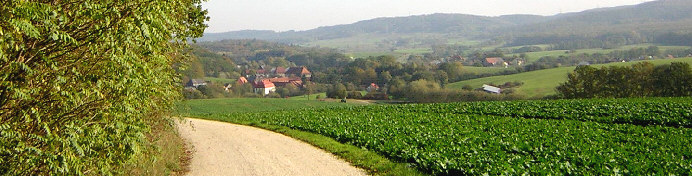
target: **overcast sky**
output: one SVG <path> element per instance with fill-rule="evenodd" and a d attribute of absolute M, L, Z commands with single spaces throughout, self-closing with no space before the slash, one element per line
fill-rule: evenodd
<path fill-rule="evenodd" d="M 323 26 L 328 26 L 340 24 L 347 24 L 380 17 L 390 17 L 440 13 L 456 13 L 489 16 L 495 16 L 511 14 L 521 14 L 554 15 L 559 13 L 574 12 L 601 7 L 610 7 L 643 3 L 652 0 L 209 0 L 203 4 L 204 8 L 209 10 L 210 21 L 208 23 L 209 27 L 205 32 L 222 32 L 251 29 L 256 30 L 273 30 L 277 31 L 298 30 L 307 30 Z"/>

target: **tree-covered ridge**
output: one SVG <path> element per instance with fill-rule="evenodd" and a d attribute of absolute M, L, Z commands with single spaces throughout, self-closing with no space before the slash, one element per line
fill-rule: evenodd
<path fill-rule="evenodd" d="M 498 43 L 503 43 L 513 46 L 544 44 L 555 45 L 554 49 L 609 48 L 631 44 L 645 43 L 680 44 L 679 40 L 668 40 L 673 33 L 682 36 L 688 35 L 692 26 L 692 16 L 688 12 L 692 10 L 692 3 L 685 0 L 660 0 L 636 5 L 597 9 L 551 16 L 521 15 L 511 15 L 492 17 L 458 14 L 437 14 L 402 17 L 372 19 L 351 24 L 323 27 L 305 31 L 274 32 L 270 31 L 243 31 L 209 34 L 199 40 L 210 41 L 228 39 L 258 39 L 286 43 L 296 43 L 303 44 L 318 41 L 327 41 L 337 39 L 356 38 L 366 36 L 365 40 L 385 38 L 382 40 L 402 40 L 411 38 L 421 44 L 408 46 L 427 47 L 442 43 L 453 43 L 458 40 L 475 40 Z M 399 43 L 394 43 L 389 47 L 399 47 Z M 689 46 L 691 42 L 681 42 Z"/>
<path fill-rule="evenodd" d="M 0 3 L 0 84 L 0 174 L 23 175 L 111 175 L 147 148 L 145 134 L 149 131 L 148 122 L 160 118 L 172 107 L 173 101 L 179 97 L 179 86 L 173 65 L 185 58 L 179 51 L 186 46 L 188 38 L 200 36 L 205 28 L 206 12 L 201 9 L 200 0 L 147 1 L 143 0 L 121 1 L 37 1 L 7 0 Z"/>

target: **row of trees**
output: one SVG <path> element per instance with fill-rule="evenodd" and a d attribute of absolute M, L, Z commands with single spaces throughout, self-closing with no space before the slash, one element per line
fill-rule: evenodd
<path fill-rule="evenodd" d="M 674 62 L 669 65 L 654 66 L 653 64 L 647 62 L 643 62 L 627 67 L 610 66 L 598 69 L 590 66 L 580 66 L 576 68 L 574 72 L 568 75 L 568 81 L 557 87 L 560 96 L 564 98 L 610 98 L 641 97 L 660 96 L 664 97 L 687 96 L 692 96 L 692 70 L 689 64 L 685 63 Z"/>

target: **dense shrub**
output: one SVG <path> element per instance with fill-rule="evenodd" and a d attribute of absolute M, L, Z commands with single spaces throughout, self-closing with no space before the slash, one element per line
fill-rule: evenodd
<path fill-rule="evenodd" d="M 179 53 L 185 47 L 189 37 L 200 37 L 205 27 L 204 23 L 206 11 L 201 11 L 200 0 L 182 0 L 78 1 L 74 0 L 48 1 L 5 0 L 0 2 L 0 72 L 0 175 L 108 175 L 119 172 L 120 168 L 147 148 L 145 135 L 149 130 L 149 121 L 159 120 L 180 96 L 180 87 L 173 66 L 185 57 Z"/>

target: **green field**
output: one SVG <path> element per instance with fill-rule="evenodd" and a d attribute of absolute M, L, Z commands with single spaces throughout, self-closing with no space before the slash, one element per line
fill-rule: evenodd
<path fill-rule="evenodd" d="M 216 83 L 223 84 L 228 83 L 232 83 L 236 82 L 237 79 L 228 79 L 212 77 L 204 77 L 205 81 L 210 81 Z"/>
<path fill-rule="evenodd" d="M 469 66 L 465 66 L 461 69 L 466 72 L 468 73 L 481 74 L 496 74 L 501 72 L 505 70 L 510 70 L 514 68 L 505 69 L 507 68 L 497 67 L 479 67 Z"/>
<path fill-rule="evenodd" d="M 553 57 L 573 55 L 586 54 L 592 54 L 596 53 L 607 54 L 614 51 L 621 50 L 628 50 L 636 48 L 646 48 L 652 46 L 657 46 L 653 44 L 639 44 L 635 45 L 628 45 L 613 49 L 602 49 L 598 48 L 594 49 L 581 49 L 577 50 L 573 53 L 565 53 L 570 50 L 556 50 L 548 51 L 534 52 L 530 52 L 526 53 L 528 58 L 527 59 L 528 63 L 534 62 L 538 60 L 542 57 L 549 56 L 553 56 Z M 689 46 L 658 46 L 661 52 L 665 52 L 666 50 L 673 49 L 689 49 Z M 516 48 L 515 46 L 511 48 Z"/>
<path fill-rule="evenodd" d="M 611 99 L 464 103 L 345 107 L 265 113 L 235 113 L 231 114 L 217 113 L 202 115 L 198 117 L 216 120 L 281 126 L 323 135 L 340 142 L 353 145 L 376 152 L 395 161 L 406 162 L 420 170 L 435 175 L 620 175 L 643 175 L 647 174 L 668 175 L 690 175 L 692 171 L 692 131 L 690 127 L 692 116 L 692 98 L 652 98 L 648 99 Z"/>
<path fill-rule="evenodd" d="M 233 98 L 211 99 L 205 99 L 187 100 L 179 104 L 177 110 L 182 114 L 196 114 L 219 113 L 236 113 L 255 112 L 278 111 L 293 110 L 305 108 L 345 107 L 364 105 L 363 103 L 353 101 L 348 103 L 342 103 L 335 101 L 320 101 L 313 99 L 307 100 L 302 97 L 295 97 L 286 99 L 272 98 Z"/>
<path fill-rule="evenodd" d="M 567 74 L 573 71 L 577 67 L 562 67 L 557 68 L 534 71 L 510 75 L 497 76 L 475 79 L 452 83 L 449 84 L 445 87 L 455 89 L 460 89 L 465 85 L 469 85 L 475 88 L 478 88 L 485 84 L 491 83 L 496 84 L 502 84 L 509 82 L 519 81 L 525 84 L 515 90 L 530 97 L 542 97 L 548 95 L 556 94 L 555 86 L 556 87 L 561 83 L 565 82 L 567 78 Z M 657 65 L 668 64 L 672 62 L 684 62 L 692 64 L 692 58 L 680 58 L 676 59 L 654 60 L 647 61 Z M 595 67 L 608 66 L 627 66 L 638 62 L 618 63 L 591 65 Z"/>

